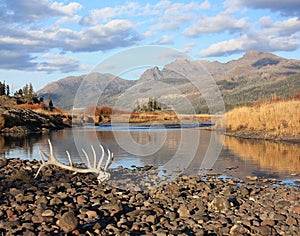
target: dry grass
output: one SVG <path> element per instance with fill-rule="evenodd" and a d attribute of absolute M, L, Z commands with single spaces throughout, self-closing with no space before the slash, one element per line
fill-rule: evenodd
<path fill-rule="evenodd" d="M 226 127 L 227 131 L 233 132 L 240 131 L 260 131 L 264 132 L 268 135 L 275 137 L 280 137 L 290 135 L 300 135 L 300 100 L 294 100 L 282 101 L 271 101 L 258 104 L 251 107 L 239 107 L 234 109 L 230 111 L 226 114 Z"/>
<path fill-rule="evenodd" d="M 139 113 L 137 112 L 133 112 L 135 113 L 131 113 L 129 121 L 131 123 L 136 123 L 155 122 L 162 122 L 160 123 L 169 122 L 179 122 L 179 120 L 176 114 L 174 113 L 166 113 L 148 112 Z"/>
<path fill-rule="evenodd" d="M 71 115 L 69 114 L 63 110 L 59 108 L 55 108 L 51 111 L 49 111 L 48 106 L 46 104 L 42 103 L 39 104 L 20 104 L 12 106 L 14 108 L 19 108 L 32 110 L 36 112 L 36 113 L 48 115 L 63 115 L 61 114 L 67 115 Z"/>

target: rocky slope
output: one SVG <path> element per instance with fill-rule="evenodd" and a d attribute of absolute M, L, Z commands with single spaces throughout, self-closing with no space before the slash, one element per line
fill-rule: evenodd
<path fill-rule="evenodd" d="M 86 107 L 95 105 L 96 102 L 100 105 L 112 104 L 118 95 L 128 88 L 132 86 L 135 82 L 122 79 L 116 76 L 110 74 L 92 73 L 92 74 L 77 76 L 73 76 L 62 79 L 56 82 L 51 83 L 46 86 L 41 90 L 37 92 L 39 96 L 43 96 L 47 97 L 50 93 L 55 106 L 66 109 L 70 109 L 74 107 Z M 99 102 L 98 100 L 101 95 L 101 99 Z"/>
<path fill-rule="evenodd" d="M 18 109 L 6 107 L 0 107 L 0 133 L 4 135 L 25 135 L 31 133 L 36 133 L 47 132 L 51 130 L 56 130 L 71 126 L 71 118 L 63 115 L 53 115 L 39 114 L 31 110 L 18 108 Z"/>

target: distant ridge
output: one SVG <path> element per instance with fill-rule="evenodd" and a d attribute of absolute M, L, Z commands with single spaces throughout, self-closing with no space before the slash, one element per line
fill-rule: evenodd
<path fill-rule="evenodd" d="M 208 71 L 219 87 L 222 93 L 227 110 L 239 105 L 249 104 L 259 99 L 265 99 L 275 94 L 280 97 L 289 97 L 300 91 L 300 60 L 287 59 L 267 52 L 262 52 L 251 50 L 244 54 L 241 58 L 224 63 L 201 60 L 190 61 L 185 59 L 177 59 L 169 64 L 165 65 L 163 69 L 156 67 L 146 70 L 137 81 L 126 80 L 109 74 L 94 73 L 90 75 L 72 76 L 64 78 L 56 82 L 50 83 L 38 92 L 38 96 L 46 96 L 50 93 L 55 105 L 65 109 L 72 109 L 76 92 L 80 86 L 85 95 L 78 105 L 83 107 L 90 106 L 89 101 L 94 101 L 101 97 L 97 104 L 102 105 L 113 105 L 127 89 L 131 88 L 147 81 L 151 84 L 162 82 L 169 85 L 170 89 L 165 89 L 158 98 L 168 102 L 176 102 L 177 97 L 171 92 L 171 88 L 176 88 L 193 103 L 196 112 L 208 112 L 207 108 L 197 89 L 189 84 L 188 78 L 195 78 L 200 80 L 204 70 Z M 145 100 L 149 94 L 145 90 L 134 90 L 138 97 Z M 113 81 L 106 86 L 108 80 Z M 186 112 L 183 107 L 181 112 Z M 162 89 L 158 85 L 157 90 Z"/>

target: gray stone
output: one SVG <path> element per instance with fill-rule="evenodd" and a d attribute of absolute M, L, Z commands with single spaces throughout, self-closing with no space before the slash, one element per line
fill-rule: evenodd
<path fill-rule="evenodd" d="M 76 229 L 78 225 L 78 220 L 74 213 L 75 212 L 70 211 L 65 213 L 64 213 L 58 221 L 57 223 L 60 228 L 66 233 L 68 233 Z"/>

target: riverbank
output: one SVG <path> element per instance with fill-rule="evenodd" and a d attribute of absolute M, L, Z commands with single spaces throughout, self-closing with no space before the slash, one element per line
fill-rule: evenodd
<path fill-rule="evenodd" d="M 300 99 L 292 99 L 290 100 L 284 100 L 266 101 L 255 104 L 249 107 L 238 107 L 226 113 L 226 134 L 232 136 L 244 138 L 284 141 L 300 143 Z"/>
<path fill-rule="evenodd" d="M 71 235 L 140 235 L 144 234 L 151 235 L 299 235 L 300 213 L 299 195 L 300 189 L 286 187 L 268 179 L 250 178 L 248 182 L 237 180 L 225 180 L 212 175 L 207 175 L 204 182 L 203 176 L 181 176 L 170 182 L 165 182 L 154 187 L 157 182 L 151 173 L 155 172 L 152 167 L 137 168 L 130 170 L 121 168 L 112 172 L 112 180 L 99 185 L 94 174 L 81 175 L 55 168 L 44 168 L 36 179 L 33 178 L 40 164 L 36 161 L 32 161 L 16 159 L 0 159 L 0 234 L 5 235 L 62 235 L 67 232 Z M 143 176 L 151 179 L 153 188 L 142 190 L 135 188 L 116 188 L 114 182 L 130 185 L 134 183 L 132 176 Z"/>
<path fill-rule="evenodd" d="M 39 113 L 29 109 L 0 106 L 0 134 L 10 136 L 19 136 L 26 135 L 32 133 L 44 133 L 48 132 L 52 130 L 57 130 L 62 129 L 66 127 L 71 127 L 72 123 L 71 120 L 71 116 L 65 115 L 63 114 Z"/>

